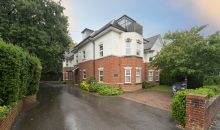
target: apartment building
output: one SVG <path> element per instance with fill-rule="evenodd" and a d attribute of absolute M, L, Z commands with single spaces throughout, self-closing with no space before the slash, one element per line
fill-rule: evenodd
<path fill-rule="evenodd" d="M 159 71 L 149 65 L 150 61 L 158 54 L 162 47 L 162 39 L 160 35 L 158 35 L 148 38 L 143 38 L 143 27 L 134 20 L 126 15 L 125 15 L 116 20 L 113 20 L 108 23 L 97 31 L 92 30 L 87 28 L 82 31 L 82 36 L 83 40 L 73 49 L 65 53 L 65 59 L 63 63 L 63 80 L 72 80 L 75 84 L 79 84 L 80 82 L 89 78 L 90 77 L 95 77 L 98 82 L 112 86 L 116 86 L 121 87 L 124 91 L 129 91 L 141 89 L 142 81 L 159 82 Z"/>

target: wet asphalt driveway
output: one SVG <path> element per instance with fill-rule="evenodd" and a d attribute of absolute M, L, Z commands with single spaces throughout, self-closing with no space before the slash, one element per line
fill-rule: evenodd
<path fill-rule="evenodd" d="M 174 122 L 172 120 L 169 112 L 141 104 L 118 97 L 105 97 L 95 96 L 83 91 L 76 87 L 67 87 L 66 85 L 58 84 L 41 84 L 40 91 L 38 97 L 40 103 L 33 108 L 24 113 L 19 116 L 13 126 L 12 130 L 173 130 L 177 129 Z"/>

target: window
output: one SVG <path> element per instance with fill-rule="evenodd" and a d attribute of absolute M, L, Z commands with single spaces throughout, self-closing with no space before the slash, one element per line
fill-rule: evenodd
<path fill-rule="evenodd" d="M 153 59 L 153 57 L 149 57 L 149 61 L 152 61 Z"/>
<path fill-rule="evenodd" d="M 84 68 L 83 73 L 83 79 L 86 79 L 86 70 Z"/>
<path fill-rule="evenodd" d="M 84 49 L 83 51 L 83 58 L 85 61 L 86 57 L 86 53 Z"/>
<path fill-rule="evenodd" d="M 103 44 L 100 44 L 99 47 L 99 54 L 101 58 L 103 55 Z"/>
<path fill-rule="evenodd" d="M 78 65 L 78 53 L 76 56 L 76 62 Z"/>
<path fill-rule="evenodd" d="M 103 69 L 99 69 L 99 82 L 103 82 L 104 74 L 103 73 Z"/>
<path fill-rule="evenodd" d="M 141 83 L 141 68 L 136 68 L 136 83 Z"/>
<path fill-rule="evenodd" d="M 155 81 L 159 81 L 159 70 L 156 70 L 155 75 Z"/>
<path fill-rule="evenodd" d="M 141 54 L 141 44 L 139 43 L 137 43 L 136 54 L 138 56 L 142 55 Z"/>
<path fill-rule="evenodd" d="M 126 46 L 126 55 L 131 55 L 131 43 L 128 43 L 127 41 Z"/>
<path fill-rule="evenodd" d="M 131 68 L 125 68 L 125 83 L 131 83 Z"/>
<path fill-rule="evenodd" d="M 149 70 L 148 73 L 148 81 L 153 81 L 153 70 Z"/>
<path fill-rule="evenodd" d="M 66 67 L 68 67 L 68 60 L 66 60 Z"/>

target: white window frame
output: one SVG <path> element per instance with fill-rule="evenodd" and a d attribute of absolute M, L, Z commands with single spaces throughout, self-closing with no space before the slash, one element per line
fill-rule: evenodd
<path fill-rule="evenodd" d="M 86 70 L 84 68 L 83 73 L 83 79 L 86 79 Z"/>
<path fill-rule="evenodd" d="M 132 49 L 131 44 L 131 42 L 126 42 L 126 48 L 125 46 L 126 50 L 125 49 L 126 53 L 125 51 L 126 55 L 131 55 L 132 51 L 131 47 Z"/>
<path fill-rule="evenodd" d="M 142 77 L 141 74 L 141 69 L 142 68 L 138 67 L 136 69 L 136 83 L 141 83 L 142 82 L 142 78 L 141 80 Z M 138 73 L 139 70 L 139 75 Z"/>
<path fill-rule="evenodd" d="M 84 49 L 82 55 L 83 53 L 83 60 L 87 59 L 86 58 L 86 51 Z"/>
<path fill-rule="evenodd" d="M 100 44 L 99 47 L 99 56 L 102 57 L 104 56 L 104 50 L 103 52 L 104 47 L 103 44 Z M 101 49 L 101 47 L 102 47 L 102 48 Z"/>
<path fill-rule="evenodd" d="M 103 68 L 99 68 L 98 71 L 99 82 L 102 83 L 103 83 L 104 79 L 104 73 Z M 102 72 L 102 74 L 99 73 Z M 102 81 L 101 79 L 102 76 Z"/>
<path fill-rule="evenodd" d="M 68 61 L 69 62 L 70 61 L 66 60 L 66 67 L 70 66 L 69 65 Z"/>
<path fill-rule="evenodd" d="M 132 77 L 131 78 L 132 68 L 130 67 L 125 67 L 124 70 L 125 68 L 125 83 L 131 83 Z M 129 81 L 126 81 L 127 79 L 127 77 L 129 77 Z M 129 71 L 129 74 L 127 74 L 127 71 Z"/>
<path fill-rule="evenodd" d="M 141 43 L 137 43 L 136 51 L 136 55 L 139 56 L 141 56 Z"/>
<path fill-rule="evenodd" d="M 78 65 L 78 54 L 76 54 L 76 62 Z"/>
<path fill-rule="evenodd" d="M 154 71 L 153 70 L 149 70 L 148 73 L 148 81 L 153 81 L 154 73 Z M 149 74 L 152 73 L 152 75 Z"/>
<path fill-rule="evenodd" d="M 159 74 L 160 76 L 160 72 L 161 71 L 157 70 L 155 72 L 155 81 L 159 81 L 160 77 Z"/>

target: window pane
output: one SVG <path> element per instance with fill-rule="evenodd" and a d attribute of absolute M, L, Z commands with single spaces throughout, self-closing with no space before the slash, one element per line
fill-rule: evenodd
<path fill-rule="evenodd" d="M 127 69 L 126 72 L 126 76 L 129 76 L 130 74 L 130 69 Z"/>

